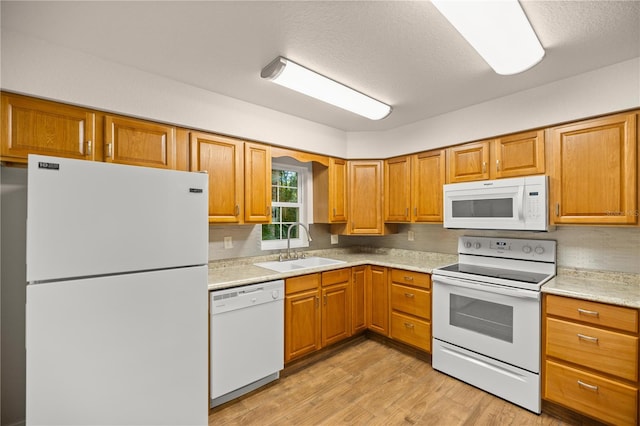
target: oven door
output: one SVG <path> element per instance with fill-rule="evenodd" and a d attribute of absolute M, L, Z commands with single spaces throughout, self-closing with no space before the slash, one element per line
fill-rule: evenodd
<path fill-rule="evenodd" d="M 536 291 L 523 290 L 463 279 L 433 275 L 433 336 L 438 339 L 527 370 L 537 374 L 540 369 L 540 293 Z"/>

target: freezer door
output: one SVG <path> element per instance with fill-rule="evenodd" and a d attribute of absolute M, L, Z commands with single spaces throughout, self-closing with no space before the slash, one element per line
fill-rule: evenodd
<path fill-rule="evenodd" d="M 84 425 L 206 425 L 208 412 L 208 311 L 207 266 L 30 285 L 27 286 L 26 323 L 26 418 L 27 424 Z"/>
<path fill-rule="evenodd" d="M 30 155 L 28 169 L 27 246 L 27 280 L 31 282 L 203 264 L 207 263 L 208 239 L 208 180 L 206 174 L 148 168 L 61 158 Z"/>

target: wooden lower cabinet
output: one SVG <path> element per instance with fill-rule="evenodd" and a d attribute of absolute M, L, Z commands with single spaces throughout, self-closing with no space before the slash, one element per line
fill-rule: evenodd
<path fill-rule="evenodd" d="M 429 352 L 431 351 L 431 279 L 429 274 L 397 269 L 392 269 L 390 276 L 390 337 Z"/>
<path fill-rule="evenodd" d="M 352 315 L 352 334 L 356 334 L 367 329 L 366 306 L 366 296 L 367 266 L 363 266 L 352 267 L 351 289 Z"/>
<path fill-rule="evenodd" d="M 629 308 L 553 295 L 545 295 L 543 306 L 543 398 L 601 421 L 619 425 L 638 425 L 639 384 L 638 363 L 638 310 Z"/>
<path fill-rule="evenodd" d="M 351 336 L 352 332 L 351 279 L 351 267 L 336 270 L 290 278 L 285 281 L 285 363 L 316 351 Z"/>
<path fill-rule="evenodd" d="M 366 275 L 366 287 L 365 292 L 366 296 L 367 316 L 367 328 L 372 331 L 385 336 L 389 335 L 389 312 L 388 308 L 389 304 L 388 275 L 388 271 L 386 267 L 368 265 Z"/>
<path fill-rule="evenodd" d="M 322 290 L 321 339 L 322 347 L 330 345 L 351 336 L 351 319 L 350 288 L 351 268 L 345 268 L 343 269 L 323 272 L 321 281 Z"/>
<path fill-rule="evenodd" d="M 316 273 L 287 279 L 285 285 L 285 363 L 313 352 L 321 348 L 320 332 L 321 328 L 321 312 L 319 306 L 320 300 L 320 274 Z"/>

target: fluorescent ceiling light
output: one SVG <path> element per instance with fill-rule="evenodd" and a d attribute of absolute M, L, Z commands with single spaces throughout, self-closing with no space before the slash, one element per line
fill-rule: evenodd
<path fill-rule="evenodd" d="M 373 120 L 379 120 L 388 116 L 392 108 L 385 104 L 304 67 L 283 57 L 278 57 L 261 71 L 261 77 L 272 81 L 283 86 Z"/>
<path fill-rule="evenodd" d="M 432 0 L 433 4 L 494 70 L 497 74 L 508 75 L 523 72 L 538 63 L 544 56 L 545 52 L 518 1 L 514 0 L 476 1 L 443 0 Z"/>

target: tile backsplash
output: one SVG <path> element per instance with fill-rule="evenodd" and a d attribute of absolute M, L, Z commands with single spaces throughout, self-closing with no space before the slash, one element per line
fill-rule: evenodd
<path fill-rule="evenodd" d="M 441 224 L 402 224 L 398 226 L 398 233 L 386 236 L 340 236 L 338 245 L 331 245 L 329 225 L 321 224 L 312 224 L 310 229 L 313 237 L 309 250 L 358 246 L 382 247 L 452 254 L 457 254 L 457 240 L 460 235 L 499 236 L 514 238 L 549 239 L 558 241 L 558 266 L 565 268 L 614 271 L 632 273 L 640 273 L 640 227 L 604 227 L 582 226 L 562 226 L 551 232 L 485 231 L 473 230 L 454 230 L 444 229 Z M 264 252 L 260 249 L 261 225 L 211 225 L 209 232 L 209 260 L 217 260 L 266 255 L 277 251 Z M 223 242 L 226 236 L 232 237 L 233 247 L 225 250 Z M 414 241 L 408 241 L 409 231 L 414 233 Z"/>

